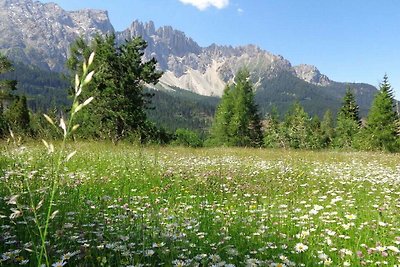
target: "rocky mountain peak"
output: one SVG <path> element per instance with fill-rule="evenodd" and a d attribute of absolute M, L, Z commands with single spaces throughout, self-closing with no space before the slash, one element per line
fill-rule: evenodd
<path fill-rule="evenodd" d="M 71 12 L 66 11 L 56 4 L 52 3 L 43 4 L 41 2 L 29 0 L 0 0 L 0 36 L 2 36 L 0 43 L 0 52 L 4 53 L 14 60 L 36 65 L 42 68 L 60 71 L 64 69 L 64 63 L 67 57 L 70 44 L 80 36 L 89 37 L 98 33 L 103 34 L 115 31 L 109 20 L 107 11 L 95 10 L 83 10 Z"/>
<path fill-rule="evenodd" d="M 321 74 L 320 72 L 315 66 L 311 65 L 304 64 L 300 64 L 300 65 L 294 67 L 294 70 L 297 77 L 308 82 L 312 84 L 318 85 L 325 86 L 329 85 L 331 82 L 329 78 L 325 75 Z"/>
<path fill-rule="evenodd" d="M 325 86 L 331 81 L 316 68 L 310 65 L 300 65 L 293 68 L 288 60 L 279 55 L 275 55 L 255 45 L 247 45 L 236 47 L 213 44 L 207 47 L 201 47 L 191 38 L 181 31 L 177 30 L 170 26 L 164 26 L 156 28 L 153 21 L 143 23 L 136 20 L 124 31 L 115 33 L 119 43 L 136 36 L 141 36 L 148 44 L 145 54 L 145 59 L 156 58 L 160 69 L 166 72 L 160 82 L 167 86 L 183 88 L 207 95 L 221 95 L 225 85 L 233 79 L 235 74 L 240 68 L 245 67 L 250 71 L 253 82 L 259 85 L 262 79 L 271 79 L 283 72 L 289 73 L 313 84 Z M 14 60 L 36 65 L 43 68 L 58 71 L 62 71 L 67 58 L 70 44 L 81 36 L 88 40 L 97 33 L 104 34 L 115 32 L 110 22 L 107 11 L 87 9 L 69 12 L 64 10 L 56 4 L 52 3 L 44 4 L 38 1 L 26 0 L 0 0 L 0 35 L 4 38 L 0 38 L 0 52 L 4 53 Z"/>

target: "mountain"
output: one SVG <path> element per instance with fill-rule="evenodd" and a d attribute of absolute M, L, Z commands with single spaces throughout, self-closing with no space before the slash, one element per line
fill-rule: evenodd
<path fill-rule="evenodd" d="M 8 56 L 15 61 L 19 61 L 46 69 L 56 71 L 62 71 L 64 68 L 64 63 L 67 57 L 70 44 L 80 36 L 90 37 L 97 33 L 104 34 L 114 32 L 113 27 L 110 22 L 106 11 L 92 10 L 85 10 L 70 12 L 64 10 L 56 4 L 52 3 L 44 4 L 30 0 L 0 0 L 0 34 L 2 37 L 0 40 L 0 51 Z"/>
<path fill-rule="evenodd" d="M 40 2 L 29 0 L 0 0 L 0 51 L 16 62 L 20 62 L 37 66 L 42 69 L 61 72 L 65 70 L 64 64 L 67 58 L 69 46 L 77 37 L 82 36 L 89 40 L 93 35 L 115 33 L 119 43 L 135 36 L 141 36 L 148 42 L 148 47 L 145 52 L 145 58 L 149 59 L 155 57 L 158 62 L 158 67 L 165 72 L 160 81 L 153 89 L 171 93 L 176 92 L 178 87 L 205 96 L 221 96 L 225 86 L 233 81 L 235 74 L 239 68 L 247 67 L 251 74 L 251 78 L 255 85 L 257 102 L 264 113 L 269 111 L 272 105 L 276 104 L 284 112 L 295 99 L 305 106 L 307 111 L 320 116 L 328 107 L 335 112 L 340 105 L 347 86 L 354 88 L 357 99 L 360 106 L 361 114 L 365 115 L 376 92 L 376 88 L 370 85 L 354 83 L 350 84 L 333 81 L 319 71 L 315 66 L 303 64 L 298 66 L 292 66 L 290 62 L 280 55 L 275 55 L 254 45 L 246 45 L 238 47 L 224 46 L 213 44 L 207 47 L 201 47 L 191 38 L 186 36 L 184 32 L 174 29 L 170 25 L 156 28 L 153 22 L 144 22 L 135 21 L 125 30 L 121 32 L 115 32 L 111 24 L 106 11 L 94 10 L 85 10 L 69 12 L 64 10 L 56 4 L 52 3 L 44 4 Z"/>

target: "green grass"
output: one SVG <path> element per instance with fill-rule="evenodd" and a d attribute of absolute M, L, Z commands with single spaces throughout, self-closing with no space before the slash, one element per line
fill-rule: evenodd
<path fill-rule="evenodd" d="M 394 266 L 400 263 L 400 228 L 400 156 L 395 154 L 323 151 L 318 152 L 287 150 L 239 149 L 230 148 L 198 149 L 163 147 L 141 147 L 127 144 L 91 143 L 80 142 L 67 144 L 67 153 L 77 149 L 77 154 L 62 166 L 53 211 L 58 211 L 50 221 L 46 248 L 51 264 L 62 261 L 69 266 L 125 266 L 141 264 L 145 266 L 222 266 L 230 264 L 237 266 L 321 266 L 332 261 L 331 266 L 372 266 L 379 265 Z M 43 205 L 35 210 L 40 226 L 46 218 L 54 173 L 53 156 L 48 154 L 42 144 L 30 143 L 23 148 L 2 143 L 0 161 L 0 266 L 37 265 L 41 241 L 32 207 L 43 201 Z M 308 246 L 304 252 L 296 251 L 296 246 Z"/>

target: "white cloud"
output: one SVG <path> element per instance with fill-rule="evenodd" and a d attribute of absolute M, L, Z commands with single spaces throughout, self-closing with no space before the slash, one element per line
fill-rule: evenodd
<path fill-rule="evenodd" d="M 244 11 L 242 8 L 238 8 L 237 11 L 239 15 L 242 15 Z"/>
<path fill-rule="evenodd" d="M 184 4 L 189 4 L 194 6 L 200 10 L 204 10 L 211 6 L 213 6 L 219 9 L 221 9 L 227 7 L 229 4 L 229 0 L 178 0 Z"/>

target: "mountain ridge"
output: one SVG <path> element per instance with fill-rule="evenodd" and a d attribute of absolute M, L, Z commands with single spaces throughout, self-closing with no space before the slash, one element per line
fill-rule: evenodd
<path fill-rule="evenodd" d="M 162 26 L 157 28 L 152 21 L 147 22 L 133 21 L 125 31 L 116 32 L 111 24 L 107 11 L 89 9 L 76 11 L 65 11 L 59 5 L 52 3 L 45 4 L 37 1 L 27 0 L 0 0 L 0 34 L 5 37 L 0 41 L 0 51 L 8 56 L 13 60 L 35 65 L 41 68 L 56 71 L 64 71 L 70 45 L 77 37 L 82 36 L 87 40 L 96 34 L 106 34 L 115 33 L 118 42 L 122 43 L 127 39 L 140 35 L 148 44 L 144 57 L 148 59 L 155 57 L 158 62 L 158 67 L 165 72 L 159 83 L 152 88 L 159 90 L 176 90 L 173 88 L 181 88 L 206 96 L 221 96 L 225 86 L 233 81 L 236 72 L 241 68 L 246 67 L 250 72 L 256 91 L 268 93 L 265 89 L 270 88 L 269 84 L 278 80 L 284 85 L 278 85 L 281 89 L 277 94 L 290 100 L 319 99 L 322 95 L 329 96 L 338 106 L 348 84 L 333 81 L 319 71 L 317 67 L 305 64 L 294 66 L 281 55 L 275 55 L 255 45 L 232 46 L 212 44 L 206 47 L 199 46 L 196 41 L 170 26 Z M 358 98 L 364 99 L 362 104 L 364 109 L 370 104 L 373 96 L 376 92 L 376 88 L 367 84 L 351 84 Z M 300 91 L 306 93 L 295 93 L 294 85 L 298 86 Z M 284 75 L 287 79 L 281 79 Z"/>

